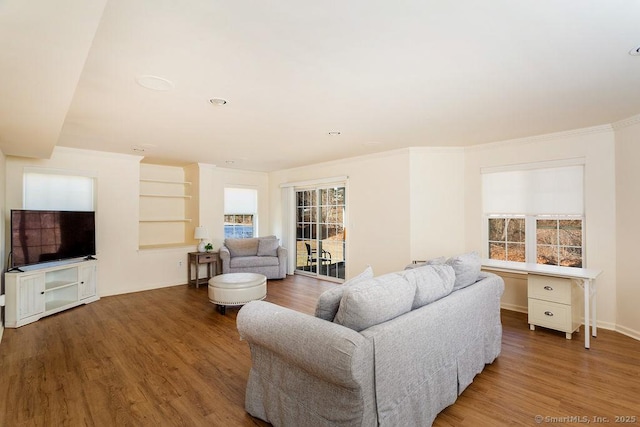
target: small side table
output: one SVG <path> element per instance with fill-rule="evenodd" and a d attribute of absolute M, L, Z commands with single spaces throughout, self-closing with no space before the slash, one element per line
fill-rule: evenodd
<path fill-rule="evenodd" d="M 188 255 L 188 286 L 193 284 L 198 288 L 200 284 L 207 284 L 209 279 L 218 274 L 218 262 L 219 256 L 218 252 L 190 252 Z M 203 264 L 207 264 L 207 278 L 199 278 L 199 267 Z M 192 264 L 195 268 L 195 278 L 192 280 Z"/>

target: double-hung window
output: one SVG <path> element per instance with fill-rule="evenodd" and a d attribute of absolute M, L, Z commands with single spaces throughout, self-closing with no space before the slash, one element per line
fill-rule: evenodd
<path fill-rule="evenodd" d="M 584 205 L 583 164 L 568 164 L 546 166 L 532 165 L 504 170 L 498 169 L 482 170 L 482 176 L 485 248 L 487 258 L 500 260 L 577 267 L 584 267 Z"/>
<path fill-rule="evenodd" d="M 249 238 L 257 236 L 257 190 L 248 188 L 224 188 L 224 234 L 225 238 Z"/>

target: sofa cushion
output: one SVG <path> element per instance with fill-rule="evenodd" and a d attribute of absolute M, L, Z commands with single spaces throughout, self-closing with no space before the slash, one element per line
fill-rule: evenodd
<path fill-rule="evenodd" d="M 378 324 L 390 320 L 410 311 L 412 306 L 416 290 L 415 285 L 408 282 L 401 274 L 391 273 L 377 278 L 369 279 L 345 288 L 334 322 L 350 328 L 358 332 Z"/>
<path fill-rule="evenodd" d="M 231 258 L 229 262 L 229 267 L 232 268 L 256 267 L 275 266 L 279 266 L 279 259 L 276 257 L 270 257 L 248 256 L 242 256 L 240 257 Z"/>
<path fill-rule="evenodd" d="M 257 255 L 259 239 L 257 238 L 247 238 L 243 239 L 225 239 L 224 245 L 229 249 L 230 255 L 232 257 L 253 256 Z"/>
<path fill-rule="evenodd" d="M 433 302 L 451 293 L 453 289 L 456 276 L 453 267 L 446 265 L 423 265 L 422 267 L 406 270 L 403 274 L 406 280 L 416 286 L 416 290 L 413 302 L 412 309 L 418 308 Z"/>
<path fill-rule="evenodd" d="M 268 237 L 270 238 L 259 238 L 258 248 L 257 253 L 258 256 L 278 256 L 279 239 Z"/>
<path fill-rule="evenodd" d="M 480 273 L 481 267 L 481 263 L 479 255 L 477 252 L 470 252 L 458 256 L 449 258 L 446 262 L 446 264 L 452 266 L 455 272 L 456 277 L 455 279 L 454 290 L 461 289 L 476 282 Z"/>
<path fill-rule="evenodd" d="M 316 305 L 315 316 L 324 320 L 333 321 L 338 310 L 342 296 L 347 286 L 353 285 L 367 279 L 373 278 L 374 274 L 370 265 L 364 271 L 340 285 L 329 289 L 321 294 Z"/>

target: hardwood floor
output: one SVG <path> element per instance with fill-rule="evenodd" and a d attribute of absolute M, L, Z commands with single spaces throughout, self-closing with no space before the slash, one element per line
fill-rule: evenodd
<path fill-rule="evenodd" d="M 185 285 L 137 293 L 106 297 L 97 302 L 69 310 L 17 329 L 6 329 L 0 348 L 0 426 L 267 426 L 244 412 L 244 391 L 251 361 L 247 343 L 240 340 L 235 325 L 238 308 L 228 308 L 226 316 L 220 315 L 208 301 L 206 287 L 194 288 Z M 543 424 L 569 424 L 586 420 L 592 422 L 608 420 L 610 424 L 640 424 L 640 342 L 612 331 L 600 330 L 589 351 L 584 349 L 582 331 L 567 341 L 562 333 L 541 329 L 529 332 L 525 314 L 503 311 L 503 347 L 501 356 L 480 374 L 453 405 L 443 411 L 435 421 L 434 426 L 538 425 L 534 416 L 540 415 Z M 311 314 L 319 294 L 334 284 L 295 275 L 281 281 L 269 281 L 269 301 Z"/>

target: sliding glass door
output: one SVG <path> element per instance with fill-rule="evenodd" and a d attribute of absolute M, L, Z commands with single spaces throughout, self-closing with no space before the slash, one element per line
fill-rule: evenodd
<path fill-rule="evenodd" d="M 296 273 L 312 275 L 340 280 L 345 278 L 346 261 L 345 257 L 346 235 L 345 223 L 346 219 L 346 192 L 344 186 L 333 186 L 296 190 Z"/>

